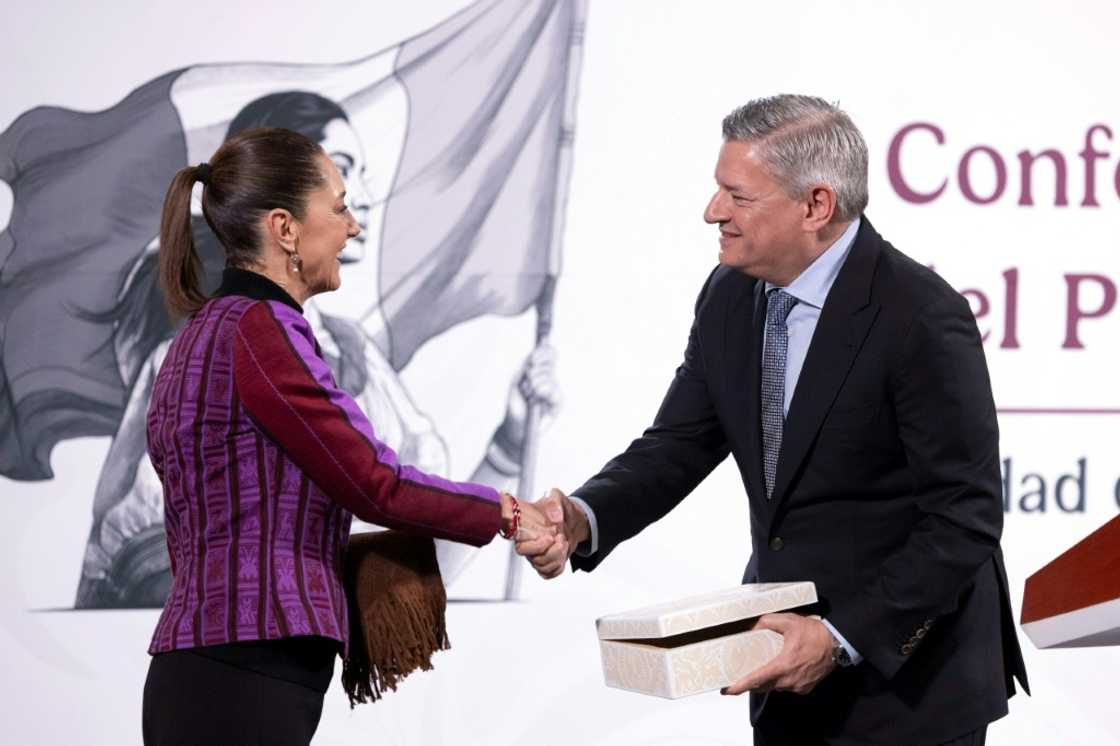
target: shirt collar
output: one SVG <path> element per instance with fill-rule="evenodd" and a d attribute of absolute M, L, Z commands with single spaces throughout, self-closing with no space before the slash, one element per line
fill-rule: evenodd
<path fill-rule="evenodd" d="M 223 271 L 221 284 L 213 296 L 218 297 L 233 295 L 245 296 L 257 300 L 270 300 L 277 301 L 289 306 L 302 314 L 303 310 L 299 303 L 292 298 L 282 287 L 262 274 L 253 271 L 232 267 L 227 267 Z"/>
<path fill-rule="evenodd" d="M 821 309 L 834 282 L 851 248 L 860 225 L 861 221 L 857 216 L 850 224 L 839 238 L 792 282 L 783 290 L 802 303 Z M 778 286 L 767 282 L 764 289 L 768 292 Z"/>

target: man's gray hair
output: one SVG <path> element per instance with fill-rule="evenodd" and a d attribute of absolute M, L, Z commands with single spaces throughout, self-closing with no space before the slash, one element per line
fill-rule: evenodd
<path fill-rule="evenodd" d="M 783 94 L 754 100 L 736 109 L 724 118 L 722 125 L 724 141 L 758 143 L 757 155 L 769 173 L 792 198 L 801 198 L 814 184 L 827 184 L 837 196 L 836 218 L 844 221 L 853 220 L 863 212 L 868 202 L 868 150 L 862 135 L 844 111 L 820 98 L 802 95 Z"/>

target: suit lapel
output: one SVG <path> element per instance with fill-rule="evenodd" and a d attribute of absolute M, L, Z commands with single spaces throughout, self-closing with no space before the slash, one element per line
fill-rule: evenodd
<path fill-rule="evenodd" d="M 724 344 L 726 360 L 725 373 L 727 377 L 725 389 L 729 393 L 730 411 L 743 417 L 744 426 L 735 430 L 744 438 L 743 445 L 746 456 L 746 478 L 749 492 L 753 495 L 762 488 L 760 402 L 760 377 L 761 344 L 765 313 L 764 299 L 761 290 L 763 284 L 745 275 L 736 274 L 741 286 L 736 287 L 733 298 L 728 304 Z"/>
<path fill-rule="evenodd" d="M 751 432 L 750 443 L 750 460 L 755 488 L 765 500 L 765 488 L 762 464 L 761 389 L 761 366 L 767 305 L 764 282 L 758 281 L 754 285 L 752 325 L 749 348 L 750 383 L 749 387 L 751 407 L 749 411 Z"/>
<path fill-rule="evenodd" d="M 794 476 L 798 471 L 841 387 L 880 309 L 870 298 L 871 282 L 880 252 L 878 235 L 864 217 L 851 250 L 825 302 L 797 383 L 785 424 L 774 489 L 770 502 L 774 509 L 784 497 Z"/>

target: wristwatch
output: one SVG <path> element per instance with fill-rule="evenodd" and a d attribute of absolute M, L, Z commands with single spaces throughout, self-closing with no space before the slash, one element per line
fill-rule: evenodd
<path fill-rule="evenodd" d="M 832 661 L 838 668 L 847 668 L 852 666 L 853 662 L 847 650 L 838 640 L 834 640 L 834 645 L 832 649 Z"/>

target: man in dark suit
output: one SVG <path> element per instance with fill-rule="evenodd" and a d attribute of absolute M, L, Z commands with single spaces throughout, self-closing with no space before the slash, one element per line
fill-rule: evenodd
<path fill-rule="evenodd" d="M 724 690 L 733 695 L 750 690 L 756 744 L 983 744 L 989 722 L 1005 715 L 1016 677 L 1027 688 L 999 542 L 1003 520 L 996 413 L 979 333 L 967 302 L 931 271 L 908 258 L 883 239 L 862 214 L 867 202 L 867 148 L 848 115 L 819 98 L 778 96 L 750 102 L 725 118 L 714 195 L 703 217 L 720 230 L 720 262 L 700 292 L 685 355 L 651 428 L 569 497 L 554 489 L 544 503 L 564 529 L 561 539 L 524 542 L 518 546 L 545 578 L 558 575 L 569 557 L 575 569 L 591 571 L 619 544 L 669 512 L 731 452 L 736 460 L 749 498 L 753 552 L 743 582 L 815 581 L 820 619 L 800 614 L 769 614 L 757 624 L 784 634 L 783 651 L 772 663 Z"/>

